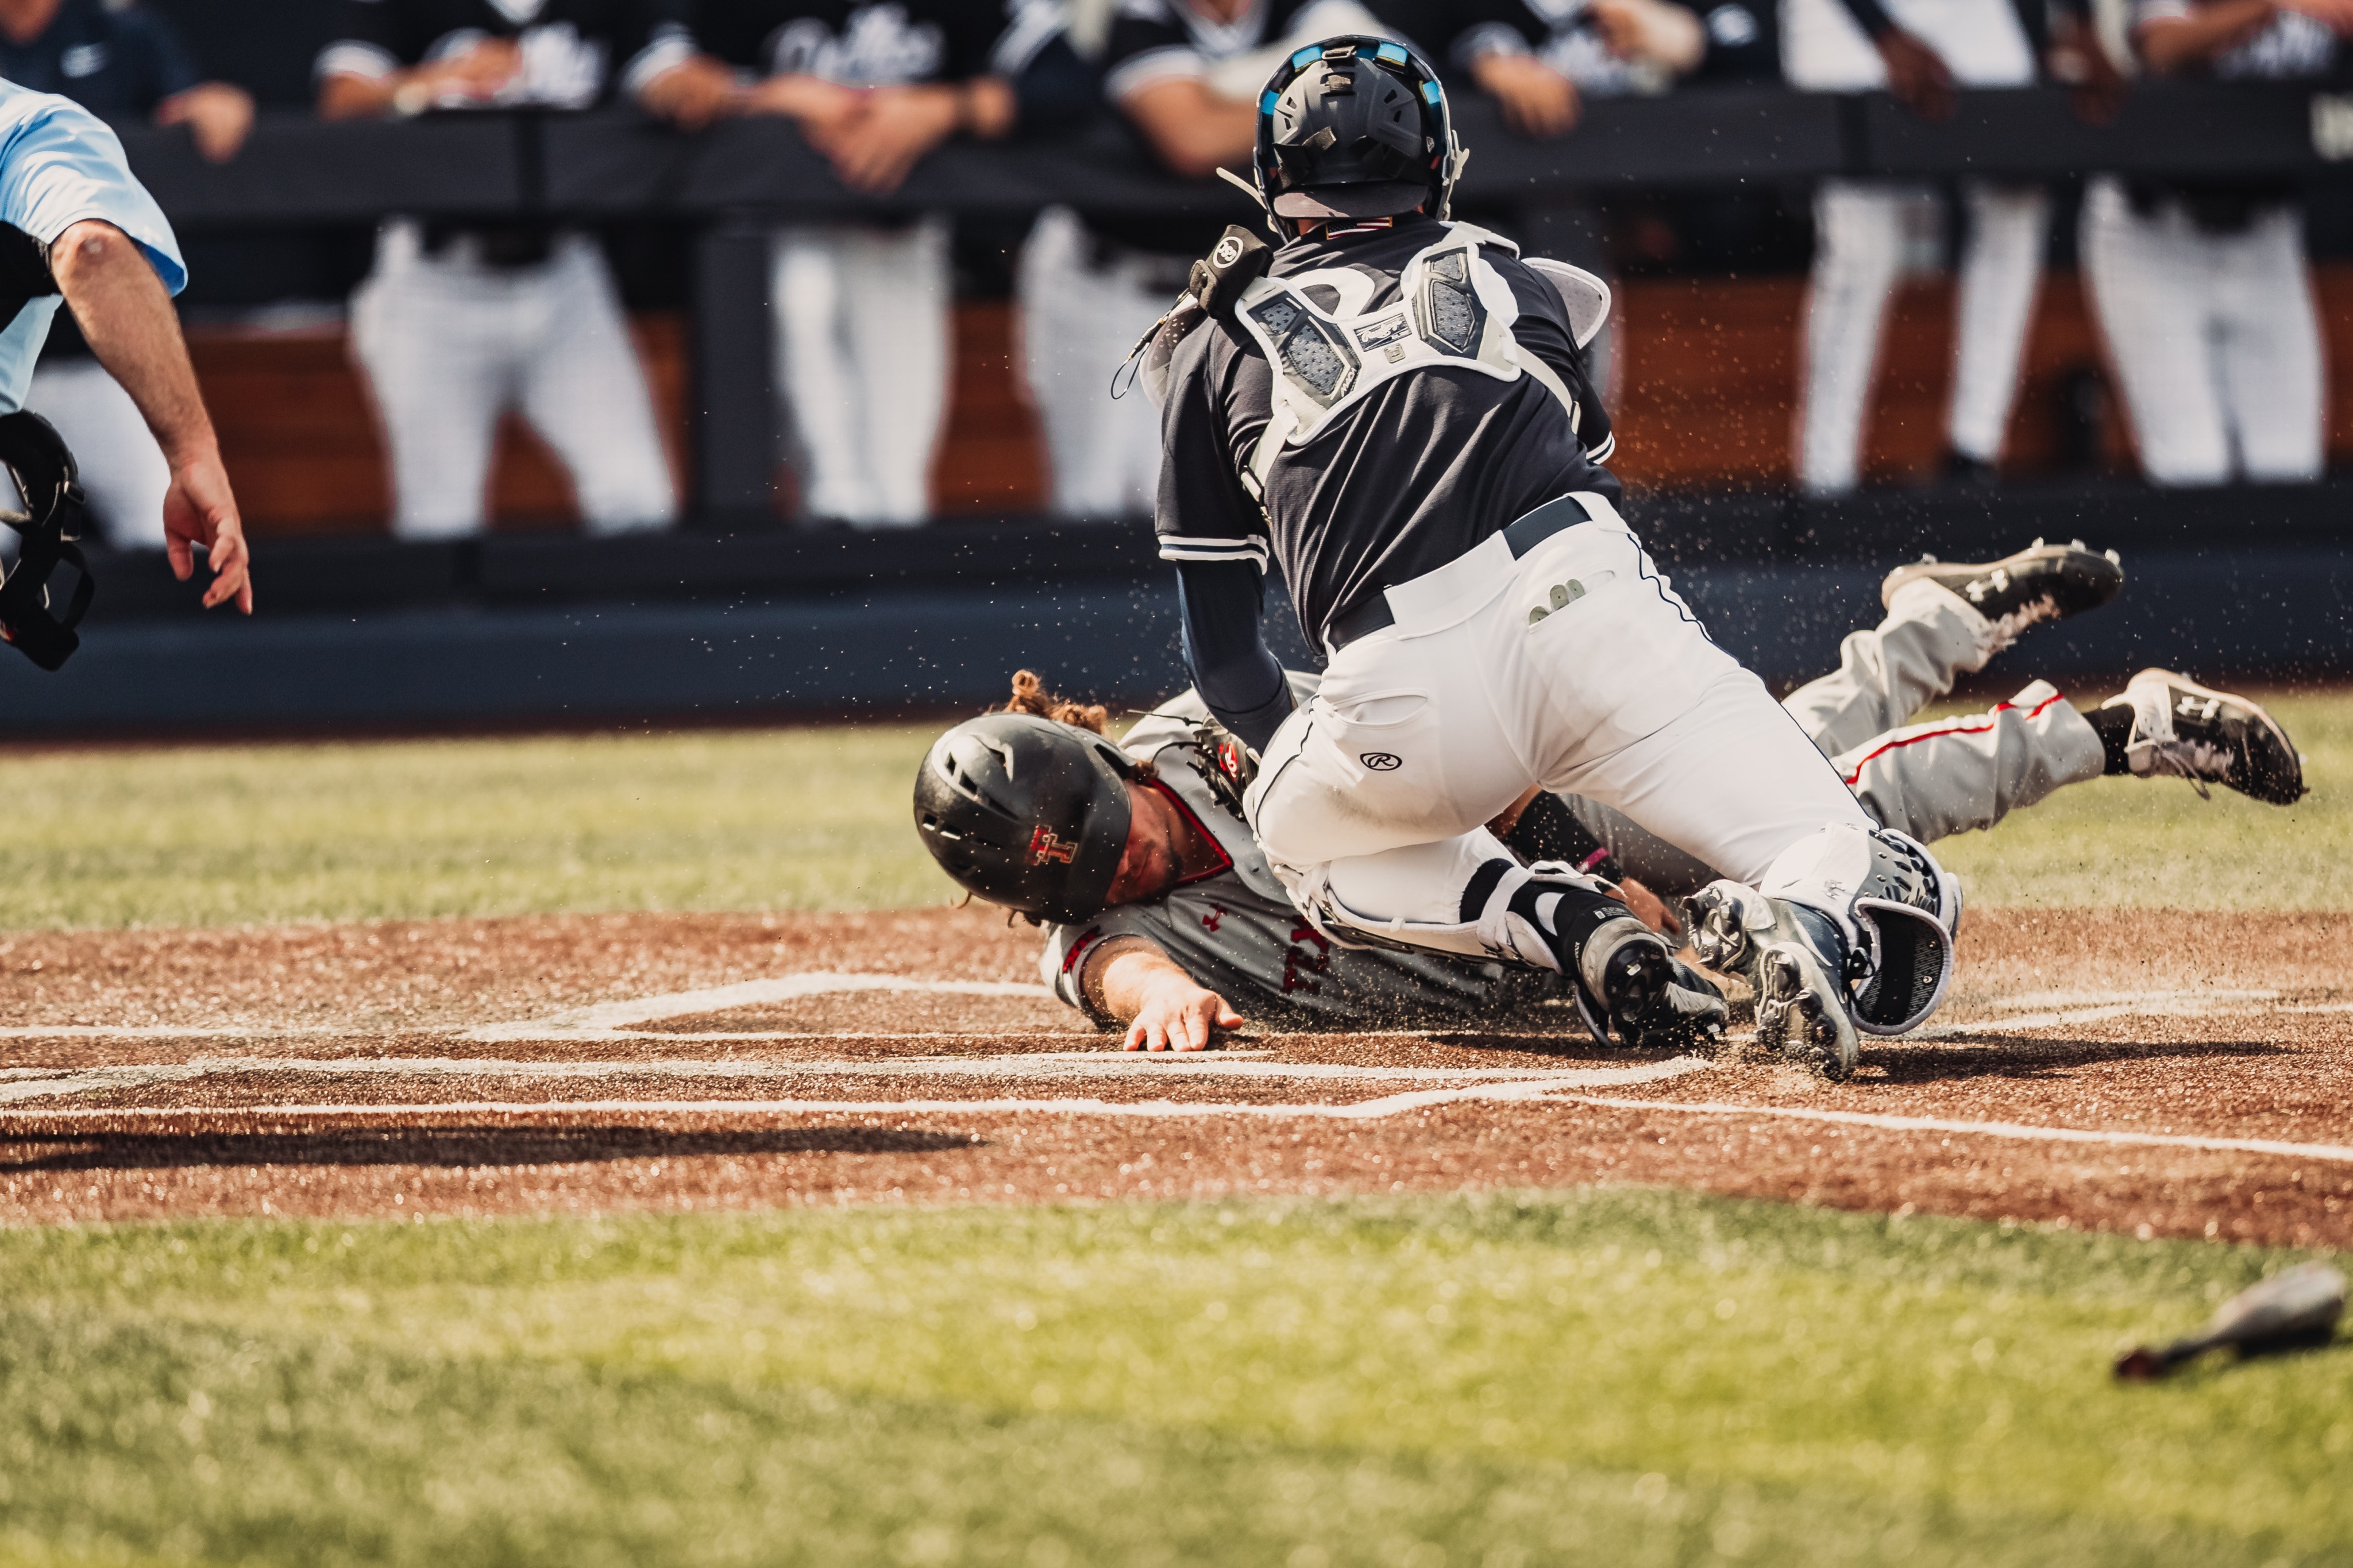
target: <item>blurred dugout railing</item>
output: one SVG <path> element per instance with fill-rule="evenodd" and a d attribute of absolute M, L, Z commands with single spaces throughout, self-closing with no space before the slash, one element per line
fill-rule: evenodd
<path fill-rule="evenodd" d="M 1074 147 L 951 145 L 924 161 L 902 190 L 882 200 L 847 191 L 783 119 L 737 119 L 690 139 L 628 113 L 575 114 L 446 114 L 406 122 L 322 123 L 304 116 L 267 116 L 236 162 L 206 164 L 181 132 L 124 127 L 131 161 L 175 223 L 195 233 L 361 221 L 393 213 L 453 217 L 654 218 L 696 225 L 695 322 L 689 339 L 694 510 L 705 518 L 737 522 L 769 511 L 776 420 L 770 384 L 763 226 L 772 220 L 889 212 L 1025 213 L 1060 203 L 1092 211 L 1251 217 L 1248 204 L 1220 184 L 1177 182 L 1151 168 L 1110 125 Z M 1538 143 L 1505 132 L 1488 102 L 1473 98 L 1461 105 L 1463 141 L 1474 150 L 1461 193 L 1465 203 L 1509 208 L 1587 195 L 1816 180 L 1826 175 L 2052 177 L 2094 172 L 2186 175 L 2226 174 L 2333 181 L 2353 164 L 2353 94 L 2263 85 L 2147 84 L 2128 96 L 2113 125 L 2086 125 L 2057 89 L 1968 93 L 1951 121 L 1927 123 L 1881 94 L 1848 98 L 1743 89 L 1593 100 L 1573 136 Z"/>
<path fill-rule="evenodd" d="M 85 652 L 58 678 L 0 675 L 0 724 L 21 735 L 244 724 L 259 729 L 574 721 L 967 705 L 1001 697 L 1005 671 L 1022 663 L 1106 697 L 1149 700 L 1181 681 L 1171 587 L 1145 526 L 1001 519 L 885 535 L 780 531 L 771 504 L 776 444 L 764 256 L 765 226 L 778 219 L 932 210 L 1020 214 L 1057 202 L 1083 209 L 1251 216 L 1227 188 L 1160 176 L 1111 128 L 1050 147 L 943 148 L 885 202 L 849 193 L 785 121 L 748 119 L 682 138 L 633 115 L 524 112 L 335 124 L 270 115 L 236 162 L 206 164 L 179 132 L 124 127 L 131 160 L 182 230 L 196 237 L 364 223 L 383 215 L 667 221 L 694 236 L 685 402 L 692 451 L 688 531 L 612 540 L 500 532 L 456 543 L 265 539 L 257 565 L 264 614 L 249 624 L 198 615 L 153 556 L 104 559 Z M 2163 492 L 2115 482 L 2027 484 L 1989 492 L 1881 490 L 1831 503 L 1725 486 L 1639 494 L 1629 509 L 1724 643 L 1768 677 L 1795 681 L 1833 662 L 1838 637 L 1875 612 L 1879 574 L 1926 548 L 1951 557 L 2014 549 L 2027 535 L 2080 535 L 2126 551 L 2133 590 L 2117 607 L 2042 636 L 2037 669 L 2114 673 L 2147 661 L 2279 676 L 2353 673 L 2353 486 Z M 1538 144 L 1507 134 L 1480 100 L 1461 106 L 1471 161 L 1461 196 L 1484 210 L 1540 207 L 1585 196 L 1768 184 L 1797 188 L 1826 175 L 2071 177 L 2087 173 L 2284 177 L 2327 187 L 2353 171 L 2353 95 L 2278 86 L 2151 84 L 2136 89 L 2112 126 L 2085 125 L 2055 89 L 1966 95 L 1952 121 L 1927 124 L 1887 100 L 1736 90 L 1593 101 L 1573 136 Z M 1754 330 L 1795 341 L 1794 279 L 1773 279 Z M 1269 620 L 1297 662 L 1310 658 L 1279 608 Z"/>

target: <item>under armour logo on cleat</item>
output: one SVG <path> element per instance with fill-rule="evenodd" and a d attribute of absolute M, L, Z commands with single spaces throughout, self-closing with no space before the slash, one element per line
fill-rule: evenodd
<path fill-rule="evenodd" d="M 2185 694 L 2178 702 L 2176 711 L 2183 717 L 2211 722 L 2220 712 L 2220 702 L 2211 699 L 2201 700 L 2196 697 Z"/>

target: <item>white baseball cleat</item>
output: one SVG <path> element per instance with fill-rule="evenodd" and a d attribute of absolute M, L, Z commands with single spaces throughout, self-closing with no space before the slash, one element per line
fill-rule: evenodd
<path fill-rule="evenodd" d="M 2208 689 L 2169 670 L 2149 668 L 2132 677 L 2124 692 L 2102 704 L 2103 710 L 2123 706 L 2132 709 L 2135 721 L 2125 752 L 2134 775 L 2175 775 L 2190 780 L 2203 796 L 2209 784 L 2219 784 L 2267 804 L 2293 805 L 2306 794 L 2301 757 L 2282 727 L 2259 706 L 2243 697 Z"/>

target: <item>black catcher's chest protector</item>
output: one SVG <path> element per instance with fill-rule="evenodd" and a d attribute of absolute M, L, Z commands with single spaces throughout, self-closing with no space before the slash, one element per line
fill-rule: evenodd
<path fill-rule="evenodd" d="M 0 578 L 0 639 L 12 643 L 44 669 L 58 670 L 79 646 L 75 628 L 87 610 L 95 588 L 78 542 L 86 531 L 88 512 L 74 458 L 56 429 L 38 415 L 21 410 L 0 416 L 0 466 L 6 468 L 22 498 L 21 510 L 10 510 L 0 500 L 0 520 L 23 536 L 16 563 Z M 0 225 L 0 331 L 12 324 L 32 300 L 58 293 L 45 247 L 14 226 Z M 52 612 L 47 582 L 60 561 L 74 565 L 79 578 L 62 616 Z"/>

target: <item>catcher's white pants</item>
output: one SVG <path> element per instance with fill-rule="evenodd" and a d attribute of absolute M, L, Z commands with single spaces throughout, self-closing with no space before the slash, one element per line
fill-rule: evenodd
<path fill-rule="evenodd" d="M 404 538 L 444 538 L 479 531 L 485 522 L 488 481 L 499 416 L 510 408 L 522 412 L 565 466 L 589 531 L 606 534 L 667 526 L 676 519 L 676 494 L 642 372 L 603 255 L 586 235 L 563 234 L 544 264 L 512 268 L 483 266 L 462 237 L 438 257 L 425 254 L 416 224 L 389 224 L 380 236 L 375 269 L 353 298 L 352 351 L 369 380 L 389 447 L 396 502 L 394 531 Z"/>
<path fill-rule="evenodd" d="M 1714 645 L 1605 500 L 1578 496 L 1595 520 L 1560 531 L 1515 562 L 1498 535 L 1443 568 L 1388 592 L 1398 624 L 1347 645 L 1334 657 L 1317 695 L 1271 741 L 1245 807 L 1271 863 L 1305 908 L 1323 881 L 1346 908 L 1373 921 L 1460 922 L 1463 879 L 1482 856 L 1449 850 L 1536 785 L 1603 802 L 1689 854 L 1744 880 L 1760 879 L 1781 852 L 1829 825 L 1870 826 L 1862 809 L 1817 749 L 1756 678 Z"/>
<path fill-rule="evenodd" d="M 1054 511 L 1070 517 L 1107 518 L 1149 515 L 1155 508 L 1162 448 L 1158 415 L 1140 387 L 1126 387 L 1118 399 L 1112 396 L 1113 375 L 1136 341 L 1166 310 L 1170 299 L 1150 288 L 1134 263 L 1117 259 L 1096 266 L 1090 236 L 1074 213 L 1057 207 L 1041 214 L 1024 247 L 1018 272 L 1023 376 L 1046 436 L 1052 474 Z"/>
<path fill-rule="evenodd" d="M 1880 626 L 1852 634 L 1841 643 L 1840 668 L 1792 692 L 1783 704 L 1877 822 L 1926 843 L 1973 828 L 1989 828 L 2010 812 L 2037 803 L 2063 786 L 2101 776 L 2105 758 L 2099 738 L 2081 714 L 2048 683 L 2039 680 L 1989 711 L 1911 725 L 1915 711 L 1949 692 L 1957 673 L 1980 670 L 1998 646 L 1986 618 L 1958 596 L 1933 583 L 1915 581 L 1900 590 Z M 1588 800 L 1571 799 L 1570 810 L 1614 852 L 1627 874 L 1665 894 L 1688 892 L 1715 878 L 1708 865 L 1662 842 L 1610 809 Z"/>
<path fill-rule="evenodd" d="M 34 374 L 24 405 L 51 421 L 75 457 L 83 489 L 109 542 L 118 548 L 162 548 L 165 540 L 161 510 L 172 479 L 168 462 L 131 397 L 94 358 L 79 358 L 42 363 Z"/>
<path fill-rule="evenodd" d="M 2097 317 L 2130 418 L 2146 476 L 2160 485 L 2220 484 L 2238 471 L 2259 481 L 2318 479 L 2324 467 L 2325 373 L 2317 322 L 2304 256 L 2302 216 L 2291 205 L 2265 209 L 2241 233 L 2201 232 L 2177 204 L 2166 203 L 2147 216 L 2136 212 L 2117 181 L 2095 181 L 2084 205 L 2080 246 Z"/>
<path fill-rule="evenodd" d="M 947 405 L 952 301 L 949 228 L 945 219 L 932 216 L 903 227 L 844 225 L 780 228 L 772 240 L 772 298 L 776 319 L 776 380 L 787 396 L 806 468 L 803 507 L 811 514 L 869 527 L 914 525 L 930 515 L 930 479 Z"/>
<path fill-rule="evenodd" d="M 1815 195 L 1817 237 L 1806 313 L 1804 399 L 1799 417 L 1797 467 L 1800 486 L 1814 493 L 1844 493 L 1857 485 L 1862 439 L 1886 310 L 1903 268 L 1907 217 L 1923 210 L 1926 193 L 1912 184 L 1825 181 Z M 1947 443 L 1957 452 L 1986 462 L 1997 458 L 2013 403 L 2036 292 L 2049 213 L 2048 196 L 2039 189 L 1971 184 L 1964 189 L 1971 227 L 1958 269 L 1953 394 L 1947 418 Z"/>

